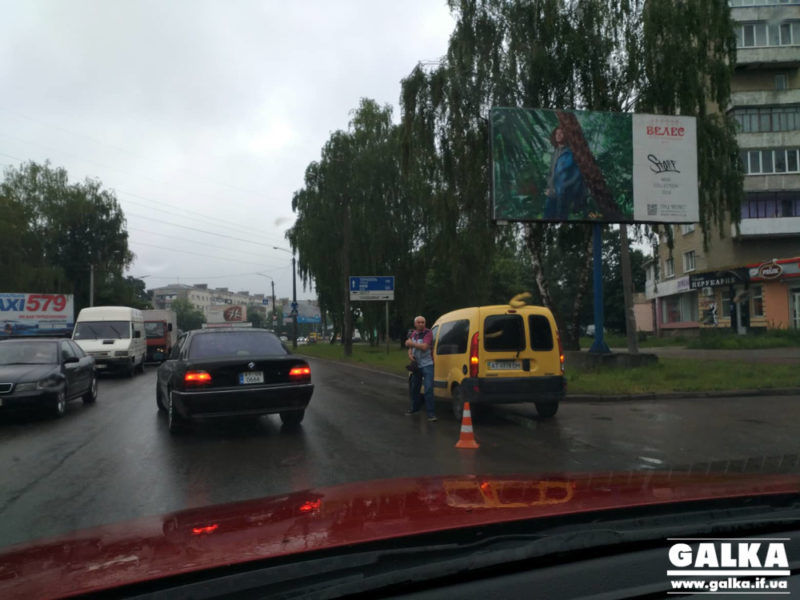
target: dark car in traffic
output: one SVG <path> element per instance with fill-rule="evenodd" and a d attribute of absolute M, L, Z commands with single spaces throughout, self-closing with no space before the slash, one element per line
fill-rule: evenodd
<path fill-rule="evenodd" d="M 72 399 L 81 397 L 85 403 L 93 403 L 97 397 L 97 383 L 94 360 L 70 339 L 54 338 L 25 338 L 0 339 L 0 411 L 27 410 L 45 410 L 57 418 L 66 413 L 66 403 Z"/>
<path fill-rule="evenodd" d="M 247 328 L 211 328 L 190 331 L 180 337 L 169 358 L 159 368 L 157 373 L 156 398 L 158 409 L 167 413 L 169 430 L 173 433 L 185 431 L 193 421 L 236 416 L 279 414 L 284 426 L 297 426 L 302 421 L 313 392 L 310 368 L 306 361 L 292 354 L 273 333 L 263 329 Z"/>

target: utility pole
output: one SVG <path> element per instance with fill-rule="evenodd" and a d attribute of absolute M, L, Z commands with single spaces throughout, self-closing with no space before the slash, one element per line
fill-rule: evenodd
<path fill-rule="evenodd" d="M 275 322 L 277 313 L 276 314 L 275 298 L 275 294 L 274 281 L 275 280 L 271 281 L 272 287 L 272 308 L 273 322 Z M 272 326 L 272 324 L 269 325 Z"/>
<path fill-rule="evenodd" d="M 293 303 L 292 307 L 293 321 L 293 349 L 297 349 L 298 325 L 298 310 L 296 294 L 296 259 L 294 253 L 292 253 L 293 284 Z"/>
<path fill-rule="evenodd" d="M 620 223 L 620 257 L 622 269 L 622 277 L 625 311 L 625 316 L 628 350 L 632 354 L 638 354 L 638 343 L 635 319 L 633 308 L 632 287 L 632 278 L 629 248 L 629 243 L 626 224 Z"/>

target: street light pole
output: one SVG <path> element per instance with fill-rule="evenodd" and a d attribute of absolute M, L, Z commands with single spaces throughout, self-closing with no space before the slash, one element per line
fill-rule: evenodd
<path fill-rule="evenodd" d="M 276 322 L 277 316 L 275 301 L 275 285 L 274 280 L 272 277 L 262 273 L 255 273 L 258 275 L 263 276 L 271 280 L 272 298 L 272 306 L 273 322 Z"/>
<path fill-rule="evenodd" d="M 296 293 L 296 260 L 294 251 L 290 251 L 284 248 L 273 246 L 273 249 L 283 251 L 292 254 L 293 284 L 293 290 L 292 309 L 291 313 L 293 318 L 293 336 L 292 345 L 293 349 L 297 349 L 298 325 L 298 309 Z"/>

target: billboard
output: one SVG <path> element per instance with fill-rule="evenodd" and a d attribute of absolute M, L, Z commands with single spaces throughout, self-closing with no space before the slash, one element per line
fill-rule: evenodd
<path fill-rule="evenodd" d="M 619 223 L 649 222 L 692 223 L 699 221 L 697 174 L 696 122 L 694 117 L 579 111 L 558 111 L 538 109 L 494 108 L 490 114 L 492 219 L 496 221 L 587 221 Z"/>
<path fill-rule="evenodd" d="M 11 335 L 70 335 L 74 326 L 74 297 L 70 294 L 5 293 L 0 293 L 0 337 L 5 337 Z"/>
<path fill-rule="evenodd" d="M 247 319 L 247 309 L 246 305 L 234 305 L 224 304 L 222 305 L 211 305 L 205 307 L 206 323 L 211 324 L 236 323 L 245 322 Z"/>

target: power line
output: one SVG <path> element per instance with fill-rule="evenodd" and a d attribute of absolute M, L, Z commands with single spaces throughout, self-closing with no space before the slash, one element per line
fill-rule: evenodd
<path fill-rule="evenodd" d="M 255 229 L 240 225 L 235 222 L 204 215 L 192 210 L 192 214 L 186 214 L 186 211 L 182 212 L 173 211 L 163 208 L 164 205 L 171 206 L 175 205 L 164 201 L 154 200 L 124 191 L 118 190 L 119 193 L 136 197 L 152 203 L 148 204 L 128 199 L 123 200 L 127 204 L 132 204 L 147 208 L 156 208 L 160 211 L 187 219 L 191 219 L 201 221 L 207 221 L 216 226 L 233 229 L 250 231 L 259 234 L 263 233 Z M 228 223 L 231 225 L 223 225 L 219 223 Z"/>
<path fill-rule="evenodd" d="M 141 245 L 166 250 L 170 252 L 186 254 L 228 261 L 240 264 L 250 264 L 258 266 L 263 266 L 264 262 L 259 262 L 247 261 L 235 258 L 216 256 L 171 248 L 138 241 L 133 245 Z"/>
<path fill-rule="evenodd" d="M 135 213 L 127 213 L 130 215 L 149 220 L 158 222 L 162 224 L 169 225 L 181 228 L 216 236 L 243 242 L 266 247 L 272 249 L 274 244 L 266 244 L 220 233 L 201 229 L 166 221 L 164 220 Z"/>
<path fill-rule="evenodd" d="M 253 253 L 215 245 L 211 245 L 203 241 L 179 237 L 166 233 L 161 233 L 153 231 L 128 227 L 126 230 L 164 237 L 174 241 L 181 241 L 196 244 L 200 244 L 207 248 L 217 249 L 246 255 L 252 257 Z M 273 263 L 262 263 L 266 266 L 272 266 Z"/>

